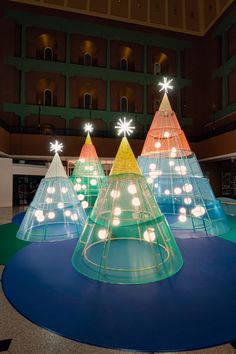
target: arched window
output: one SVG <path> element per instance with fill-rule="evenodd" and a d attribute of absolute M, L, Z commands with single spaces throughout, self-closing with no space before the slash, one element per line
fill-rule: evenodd
<path fill-rule="evenodd" d="M 120 111 L 123 112 L 128 112 L 128 98 L 124 96 L 120 98 Z"/>
<path fill-rule="evenodd" d="M 47 106 L 52 106 L 53 104 L 53 92 L 49 89 L 45 89 L 44 92 L 43 97 L 44 101 L 44 105 Z"/>
<path fill-rule="evenodd" d="M 155 62 L 154 65 L 154 75 L 158 75 L 161 74 L 161 64 L 157 62 Z"/>
<path fill-rule="evenodd" d="M 123 70 L 127 71 L 128 69 L 128 60 L 125 58 L 121 58 L 120 63 L 120 69 Z"/>
<path fill-rule="evenodd" d="M 88 66 L 92 65 L 92 57 L 91 53 L 86 52 L 85 54 L 84 52 L 84 65 L 88 65 Z"/>
<path fill-rule="evenodd" d="M 53 59 L 53 49 L 50 47 L 45 47 L 44 50 L 44 60 L 47 60 L 52 61 Z"/>
<path fill-rule="evenodd" d="M 84 109 L 92 109 L 92 95 L 89 93 L 85 93 L 83 97 L 83 103 Z"/>

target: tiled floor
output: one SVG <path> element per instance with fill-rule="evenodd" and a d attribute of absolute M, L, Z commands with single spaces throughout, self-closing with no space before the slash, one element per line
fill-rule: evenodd
<path fill-rule="evenodd" d="M 5 297 L 1 287 L 0 289 L 0 340 L 12 339 L 9 348 L 3 353 L 22 354 L 78 354 L 85 354 L 89 353 L 94 354 L 121 354 L 125 351 L 105 349 L 100 348 L 75 342 L 57 335 L 38 326 L 32 323 L 19 314 L 9 303 Z M 197 351 L 186 352 L 182 352 L 182 354 L 236 354 L 236 350 L 229 344 L 226 345 Z M 24 210 L 22 206 L 21 208 L 0 208 L 0 224 L 11 222 L 12 215 Z M 0 265 L 0 278 L 4 267 Z"/>

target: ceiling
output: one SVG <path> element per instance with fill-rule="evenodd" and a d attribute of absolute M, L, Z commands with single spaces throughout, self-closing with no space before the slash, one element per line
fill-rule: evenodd
<path fill-rule="evenodd" d="M 230 5 L 235 0 L 8 0 L 10 1 L 56 9 L 92 16 L 115 20 L 125 22 L 178 32 L 201 36 L 203 36 L 216 21 Z"/>

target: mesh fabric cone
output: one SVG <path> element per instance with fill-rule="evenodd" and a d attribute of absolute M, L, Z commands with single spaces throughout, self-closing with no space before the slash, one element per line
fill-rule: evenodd
<path fill-rule="evenodd" d="M 90 210 L 93 206 L 95 202 L 104 177 L 105 177 L 103 169 L 97 155 L 96 150 L 88 133 L 85 143 L 82 148 L 79 159 L 77 160 L 71 177 L 70 178 L 74 185 L 74 189 L 77 194 L 79 199 L 86 210 Z"/>
<path fill-rule="evenodd" d="M 211 188 L 208 179 L 203 176 L 200 166 L 195 155 L 190 148 L 184 133 L 181 129 L 176 116 L 170 105 L 167 95 L 165 93 L 159 109 L 156 113 L 145 141 L 141 156 L 138 159 L 141 170 L 153 192 L 159 206 L 163 213 L 165 214 L 170 225 L 174 229 L 200 231 L 200 233 L 191 233 L 194 237 L 223 234 L 229 230 L 228 224 L 223 211 L 219 202 L 215 197 Z M 188 238 L 190 234 L 177 233 L 176 236 L 182 237 L 185 234 Z"/>
<path fill-rule="evenodd" d="M 56 153 L 45 177 L 41 181 L 33 200 L 27 210 L 16 236 L 20 239 L 28 241 L 56 241 L 74 238 L 79 236 L 85 223 L 86 217 L 85 213 L 80 204 L 74 191 L 73 186 L 69 179 L 67 177 L 65 171 L 58 154 Z"/>
<path fill-rule="evenodd" d="M 174 274 L 181 268 L 183 262 L 180 252 L 164 216 L 162 214 L 145 179 L 141 173 L 127 139 L 123 138 L 110 175 L 100 190 L 96 203 L 85 225 L 83 232 L 72 257 L 72 264 L 79 272 L 91 278 L 101 281 L 122 284 L 134 284 L 154 282 L 168 277 Z"/>

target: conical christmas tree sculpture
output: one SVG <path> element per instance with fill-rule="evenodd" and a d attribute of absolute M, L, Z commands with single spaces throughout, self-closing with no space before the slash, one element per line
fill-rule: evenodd
<path fill-rule="evenodd" d="M 152 189 L 161 210 L 166 216 L 170 226 L 174 229 L 184 229 L 202 232 L 193 234 L 196 238 L 200 235 L 219 235 L 229 231 L 229 227 L 225 215 L 218 200 L 215 198 L 208 179 L 203 176 L 201 169 L 195 155 L 191 150 L 187 141 L 184 133 L 179 124 L 175 113 L 172 109 L 166 93 L 165 93 L 158 111 L 156 112 L 145 141 L 141 155 L 137 160 L 144 176 Z M 163 87 L 166 91 L 170 81 L 164 80 Z M 175 235 L 181 237 L 181 232 Z"/>
<path fill-rule="evenodd" d="M 20 239 L 27 241 L 56 241 L 74 238 L 80 236 L 83 227 L 86 219 L 86 215 L 81 205 L 73 188 L 73 185 L 66 174 L 57 151 L 61 151 L 62 145 L 56 141 L 55 144 L 51 144 L 51 151 L 55 150 L 55 155 L 53 159 L 46 175 L 41 181 L 33 200 L 28 209 L 21 224 L 16 236 Z"/>
<path fill-rule="evenodd" d="M 92 211 L 86 222 L 84 229 L 78 242 L 72 258 L 72 264 L 77 271 L 91 278 L 101 281 L 120 284 L 134 284 L 154 282 L 169 277 L 174 274 L 182 267 L 183 261 L 177 245 L 164 216 L 160 211 L 146 180 L 142 175 L 127 139 L 123 137 L 110 174 L 100 191 L 96 202 Z M 124 129 L 129 133 L 132 129 L 129 122 L 120 122 L 120 133 Z"/>
<path fill-rule="evenodd" d="M 98 158 L 95 148 L 93 144 L 89 133 L 93 130 L 92 124 L 87 123 L 84 128 L 87 133 L 87 137 L 85 143 L 82 148 L 79 158 L 76 162 L 72 175 L 70 178 L 74 185 L 74 188 L 78 196 L 78 198 L 81 202 L 83 207 L 89 212 L 94 205 L 104 177 L 105 177 L 103 168 Z"/>

